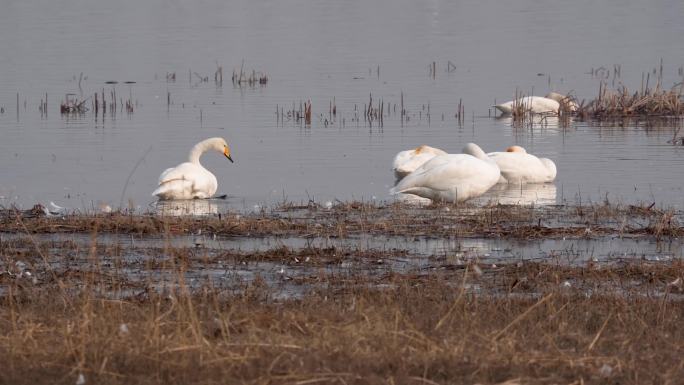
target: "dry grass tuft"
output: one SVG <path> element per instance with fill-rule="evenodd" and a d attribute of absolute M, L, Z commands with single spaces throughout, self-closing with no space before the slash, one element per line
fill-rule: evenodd
<path fill-rule="evenodd" d="M 464 288 L 483 281 L 469 268 L 454 274 L 434 274 L 422 276 L 391 275 L 380 290 L 357 280 L 341 290 L 321 287 L 298 299 L 271 300 L 268 286 L 258 279 L 237 294 L 206 287 L 190 291 L 179 276 L 178 287 L 164 293 L 112 300 L 97 297 L 91 289 L 101 284 L 96 276 L 79 290 L 30 290 L 13 284 L 0 301 L 0 355 L 4 383 L 74 383 L 81 373 L 88 383 L 110 384 L 129 383 L 282 383 L 286 384 L 327 383 L 359 384 L 436 383 L 526 384 L 577 383 L 615 384 L 676 383 L 684 374 L 681 358 L 684 353 L 684 308 L 679 299 L 632 294 L 610 286 L 600 286 L 607 276 L 671 278 L 668 274 L 682 274 L 682 266 L 662 272 L 642 266 L 613 271 L 534 264 L 504 267 L 495 274 L 512 285 L 507 295 L 478 294 Z M 553 283 L 572 275 L 597 285 L 589 296 L 582 290 Z"/>
<path fill-rule="evenodd" d="M 615 90 L 609 90 L 606 84 L 601 82 L 598 97 L 586 104 L 579 107 L 576 115 L 583 119 L 592 119 L 599 120 L 629 117 L 662 117 L 681 116 L 684 112 L 684 104 L 682 100 L 681 87 L 676 87 L 670 90 L 662 90 L 659 83 L 653 88 L 646 88 L 632 93 L 624 86 Z"/>

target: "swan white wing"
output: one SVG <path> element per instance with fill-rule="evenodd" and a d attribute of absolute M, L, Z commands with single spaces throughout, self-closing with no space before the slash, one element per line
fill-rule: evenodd
<path fill-rule="evenodd" d="M 558 113 L 560 106 L 559 102 L 545 97 L 533 96 L 524 98 L 524 104 L 528 110 L 534 113 Z"/>
<path fill-rule="evenodd" d="M 548 98 L 536 96 L 528 96 L 494 106 L 503 113 L 508 114 L 512 113 L 513 109 L 516 104 L 522 106 L 525 111 L 529 111 L 533 113 L 558 113 L 560 105 L 557 101 Z"/>
<path fill-rule="evenodd" d="M 186 180 L 182 180 L 178 179 L 168 181 L 158 186 L 158 188 L 153 191 L 152 195 L 157 197 L 163 200 L 184 199 L 193 199 L 193 185 L 192 181 Z"/>
<path fill-rule="evenodd" d="M 159 179 L 158 184 L 162 184 L 166 179 L 167 181 L 167 175 L 172 172 L 176 169 L 174 166 L 163 171 L 160 175 Z"/>
<path fill-rule="evenodd" d="M 394 158 L 392 165 L 392 169 L 395 170 L 399 167 L 404 163 L 410 160 L 411 156 L 411 154 L 415 151 L 413 150 L 406 150 L 404 151 L 400 151 Z"/>
<path fill-rule="evenodd" d="M 431 153 L 421 153 L 413 156 L 408 159 L 402 163 L 396 166 L 394 170 L 397 176 L 405 176 L 414 171 L 425 163 L 431 159 L 435 157 L 435 155 Z"/>
<path fill-rule="evenodd" d="M 542 161 L 534 155 L 524 153 L 506 152 L 495 152 L 488 154 L 490 158 L 496 162 L 503 178 L 510 183 L 537 183 L 550 182 L 554 180 L 556 175 L 555 164 L 551 168 L 547 162 Z M 546 160 L 552 164 L 552 161 Z"/>
<path fill-rule="evenodd" d="M 482 194 L 498 182 L 499 172 L 495 164 L 464 154 L 452 154 L 434 157 L 403 179 L 392 189 L 393 193 L 412 193 L 426 198 L 444 200 L 455 200 L 462 201 Z"/>
<path fill-rule="evenodd" d="M 395 157 L 393 163 L 392 168 L 397 178 L 402 178 L 404 177 L 429 160 L 438 155 L 446 155 L 447 153 L 440 149 L 425 145 L 423 145 L 413 149 L 399 152 Z"/>
<path fill-rule="evenodd" d="M 152 194 L 164 199 L 180 199 L 207 198 L 213 195 L 217 188 L 217 181 L 214 175 L 202 167 L 189 162 L 185 162 L 176 167 L 165 170 L 160 177 L 159 186 Z"/>

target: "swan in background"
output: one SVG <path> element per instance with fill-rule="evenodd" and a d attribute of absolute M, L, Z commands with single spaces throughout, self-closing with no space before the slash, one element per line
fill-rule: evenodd
<path fill-rule="evenodd" d="M 495 162 L 488 157 L 478 145 L 469 142 L 464 148 L 462 154 L 449 154 L 435 156 L 408 175 L 389 191 L 393 194 L 413 194 L 422 197 L 440 201 L 461 202 L 483 194 L 498 182 L 500 175 L 499 169 Z"/>
<path fill-rule="evenodd" d="M 500 183 L 542 183 L 551 182 L 555 179 L 557 172 L 555 164 L 552 160 L 545 158 L 539 158 L 531 154 L 528 154 L 524 148 L 520 146 L 515 145 L 507 148 L 505 152 L 494 152 L 487 154 L 496 163 L 500 170 L 501 176 Z"/>
<path fill-rule="evenodd" d="M 200 158 L 203 153 L 209 150 L 214 150 L 222 153 L 232 163 L 233 161 L 230 155 L 230 149 L 225 139 L 218 137 L 202 140 L 192 148 L 189 154 L 188 161 L 177 166 L 166 170 L 159 176 L 159 186 L 152 194 L 161 200 L 180 199 L 209 198 L 217 191 L 217 178 L 200 164 Z"/>
<path fill-rule="evenodd" d="M 493 106 L 504 114 L 512 114 L 516 106 L 517 105 L 521 105 L 525 112 L 530 112 L 534 114 L 559 114 L 562 105 L 566 111 L 575 112 L 577 111 L 579 107 L 576 101 L 570 96 L 554 92 L 550 92 L 545 97 L 535 96 L 522 97 L 515 100 Z"/>
<path fill-rule="evenodd" d="M 544 113 L 551 114 L 558 114 L 560 103 L 557 101 L 550 98 L 537 96 L 527 96 L 515 100 L 493 106 L 504 114 L 512 114 L 516 106 L 522 106 L 525 112 L 530 112 L 534 114 L 540 114 Z"/>
<path fill-rule="evenodd" d="M 400 179 L 412 172 L 426 162 L 436 156 L 441 155 L 446 155 L 446 152 L 436 148 L 425 145 L 422 145 L 414 149 L 402 151 L 395 156 L 392 167 L 396 178 Z"/>
<path fill-rule="evenodd" d="M 578 103 L 576 101 L 573 97 L 554 92 L 549 92 L 545 97 L 556 101 L 562 106 L 564 106 L 566 110 L 573 113 L 577 111 L 579 107 Z"/>

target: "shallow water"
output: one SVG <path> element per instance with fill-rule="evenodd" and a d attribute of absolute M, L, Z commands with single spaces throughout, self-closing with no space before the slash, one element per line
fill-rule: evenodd
<path fill-rule="evenodd" d="M 500 268 L 506 264 L 517 264 L 523 261 L 539 261 L 566 266 L 606 265 L 617 266 L 623 263 L 666 263 L 683 258 L 684 241 L 676 239 L 659 242 L 644 239 L 609 237 L 586 239 L 551 239 L 528 241 L 482 238 L 467 238 L 439 239 L 378 236 L 365 236 L 341 238 L 261 237 L 217 237 L 201 235 L 177 236 L 169 239 L 145 236 L 102 234 L 95 238 L 86 234 L 48 234 L 29 237 L 18 234 L 0 233 L 0 239 L 10 251 L 33 250 L 36 241 L 44 251 L 41 257 L 18 253 L 19 257 L 0 259 L 0 277 L 5 274 L 19 282 L 31 282 L 36 286 L 50 280 L 50 274 L 91 271 L 118 279 L 119 284 L 104 290 L 103 295 L 117 297 L 144 294 L 148 288 L 163 290 L 180 285 L 179 280 L 193 289 L 207 285 L 240 292 L 248 285 L 261 281 L 267 284 L 274 298 L 291 298 L 327 285 L 345 284 L 347 277 L 352 284 L 360 277 L 381 280 L 391 274 L 423 275 L 445 270 L 461 269 L 474 263 L 486 270 Z M 89 251 L 96 245 L 103 251 L 102 255 L 94 259 Z M 296 258 L 297 252 L 312 250 L 311 256 Z M 8 286 L 0 285 L 0 296 L 5 294 Z M 289 257 L 279 251 L 284 246 L 290 251 Z M 479 291 L 479 285 L 469 285 L 468 290 Z M 227 249 L 239 253 L 223 254 Z M 328 250 L 319 255 L 314 250 Z M 335 255 L 345 256 L 338 260 Z M 44 262 L 49 261 L 49 270 Z"/>
<path fill-rule="evenodd" d="M 369 3 L 309 2 L 134 1 L 57 3 L 45 0 L 6 3 L 0 13 L 0 129 L 0 205 L 54 202 L 71 209 L 90 210 L 102 203 L 148 209 L 153 200 L 150 194 L 162 169 L 182 162 L 192 144 L 207 137 L 224 135 L 231 143 L 235 165 L 214 154 L 207 154 L 202 162 L 219 177 L 219 194 L 228 194 L 230 207 L 247 210 L 281 201 L 385 200 L 394 181 L 389 165 L 396 151 L 427 143 L 455 153 L 469 140 L 491 152 L 516 143 L 558 162 L 558 179 L 540 202 L 589 201 L 654 202 L 658 205 L 684 207 L 682 184 L 684 147 L 669 144 L 681 123 L 603 125 L 574 122 L 565 128 L 552 121 L 530 127 L 514 128 L 507 119 L 493 119 L 490 105 L 512 98 L 515 91 L 543 94 L 550 90 L 575 93 L 581 100 L 595 97 L 601 77 L 587 73 L 601 66 L 610 71 L 605 81 L 638 89 L 644 72 L 650 72 L 651 85 L 663 58 L 663 85 L 668 88 L 681 80 L 684 57 L 679 41 L 684 32 L 684 3 L 676 1 L 538 2 L 525 0 L 505 9 L 495 2 L 383 1 Z M 119 98 L 136 102 L 135 112 L 64 117 L 59 114 L 59 102 L 70 92 L 84 99 L 104 90 L 107 98 L 114 88 Z M 245 69 L 266 72 L 270 80 L 262 87 L 233 87 L 230 73 L 244 61 Z M 314 117 L 311 126 L 276 118 L 276 105 L 287 109 L 311 99 Z M 372 94 L 374 103 L 382 99 L 387 106 L 382 126 L 367 123 L 359 112 Z M 217 62 L 224 70 L 223 86 L 213 83 Z M 465 118 L 460 124 L 454 115 L 461 99 L 465 107 Z M 48 116 L 42 115 L 37 106 L 48 93 Z M 409 120 L 403 122 L 398 113 L 402 96 Z M 334 98 L 338 116 L 329 117 L 329 104 Z M 613 65 L 621 65 L 620 77 L 613 76 Z M 166 73 L 176 73 L 176 81 L 166 81 Z M 427 69 L 435 61 L 434 77 Z M 202 82 L 195 72 L 210 81 Z"/>
<path fill-rule="evenodd" d="M 362 251 L 396 251 L 403 255 L 385 263 L 400 271 L 410 267 L 430 266 L 445 261 L 458 264 L 474 261 L 485 263 L 508 263 L 526 260 L 552 260 L 565 265 L 582 264 L 591 261 L 610 263 L 622 260 L 641 260 L 666 262 L 684 257 L 684 240 L 674 239 L 659 241 L 627 237 L 603 237 L 584 239 L 573 239 L 512 240 L 492 238 L 436 238 L 392 236 L 356 236 L 347 238 L 274 236 L 264 237 L 226 237 L 207 235 L 175 236 L 169 239 L 157 237 L 107 234 L 96 236 L 97 244 L 103 246 L 122 246 L 122 258 L 137 258 L 140 250 L 157 250 L 155 260 L 164 254 L 163 250 L 168 247 L 193 249 L 209 253 L 222 250 L 230 250 L 243 253 L 257 253 L 285 247 L 294 251 L 311 248 Z M 85 234 L 46 234 L 33 236 L 35 241 L 59 244 L 66 241 L 85 250 L 94 244 L 92 236 Z M 0 241 L 7 242 L 16 239 L 24 239 L 23 235 L 0 233 Z"/>

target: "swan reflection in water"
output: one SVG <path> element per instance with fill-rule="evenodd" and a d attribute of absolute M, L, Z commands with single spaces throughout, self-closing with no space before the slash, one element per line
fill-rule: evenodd
<path fill-rule="evenodd" d="M 557 189 L 555 185 L 551 183 L 541 184 L 506 184 L 505 183 L 495 185 L 481 197 L 473 199 L 473 202 L 485 204 L 488 203 L 496 203 L 504 205 L 528 205 L 545 206 L 557 204 Z M 429 199 L 410 194 L 398 194 L 394 195 L 395 201 L 408 205 L 420 207 L 429 205 L 433 202 Z"/>
<path fill-rule="evenodd" d="M 564 119 L 561 119 L 557 116 L 541 114 L 536 115 L 530 115 L 528 121 L 527 119 L 523 122 L 518 123 L 513 121 L 513 117 L 509 115 L 503 115 L 493 118 L 497 121 L 502 122 L 511 127 L 524 127 L 528 129 L 541 130 L 548 130 L 555 133 L 559 132 L 562 128 L 567 128 L 573 120 L 572 116 Z"/>
<path fill-rule="evenodd" d="M 191 200 L 161 200 L 156 203 L 155 208 L 158 215 L 169 216 L 199 216 L 218 215 L 220 206 L 225 206 L 226 204 L 224 200 L 208 199 L 193 199 Z"/>
<path fill-rule="evenodd" d="M 498 184 L 490 189 L 482 198 L 483 199 L 505 205 L 555 205 L 557 202 L 557 189 L 554 183 L 545 183 L 543 184 Z"/>

